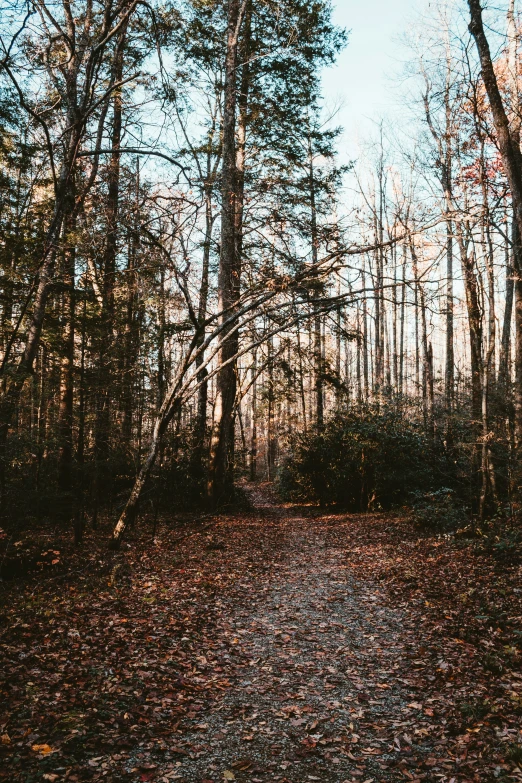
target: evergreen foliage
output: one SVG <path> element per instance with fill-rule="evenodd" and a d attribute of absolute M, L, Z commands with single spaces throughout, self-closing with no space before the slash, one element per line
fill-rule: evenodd
<path fill-rule="evenodd" d="M 317 502 L 323 505 L 334 504 L 351 511 L 366 511 L 395 508 L 428 493 L 451 492 L 442 488 L 450 486 L 462 488 L 466 465 L 464 460 L 455 462 L 447 452 L 441 442 L 429 437 L 421 424 L 407 418 L 393 407 L 359 406 L 328 421 L 324 428 L 305 435 L 298 435 L 293 441 L 290 454 L 281 469 L 279 481 L 282 492 L 292 499 Z"/>

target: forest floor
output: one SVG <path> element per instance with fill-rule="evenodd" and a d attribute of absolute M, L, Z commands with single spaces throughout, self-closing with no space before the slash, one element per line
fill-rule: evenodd
<path fill-rule="evenodd" d="M 81 552 L 75 552 L 65 541 L 40 556 L 41 571 L 0 584 L 2 632 L 0 643 L 0 781 L 179 781 L 189 783 L 251 782 L 326 783 L 385 781 L 522 781 L 522 676 L 519 656 L 522 626 L 521 564 L 501 561 L 472 541 L 420 533 L 406 517 L 378 514 L 355 516 L 281 504 L 264 485 L 248 488 L 254 508 L 176 527 L 163 523 L 153 543 L 142 527 L 117 555 L 106 552 L 98 531 L 89 535 Z"/>

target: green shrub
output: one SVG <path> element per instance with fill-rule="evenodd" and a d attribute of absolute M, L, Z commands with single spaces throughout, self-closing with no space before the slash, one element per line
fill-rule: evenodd
<path fill-rule="evenodd" d="M 477 546 L 477 551 L 486 553 L 492 556 L 500 563 L 508 565 L 518 565 L 522 560 L 522 532 L 517 528 L 510 528 L 497 521 L 497 523 L 492 523 L 490 528 L 485 535 L 483 535 Z"/>
<path fill-rule="evenodd" d="M 297 436 L 292 444 L 290 456 L 286 459 L 280 471 L 279 486 L 283 495 L 290 499 L 318 502 L 323 505 L 336 504 L 353 511 L 362 511 L 396 506 L 409 500 L 414 492 L 430 492 L 444 486 L 455 472 L 455 467 L 446 456 L 442 445 L 426 434 L 420 425 L 407 420 L 395 410 L 361 406 L 349 410 L 340 417 L 328 422 L 323 429 L 304 436 Z"/>
<path fill-rule="evenodd" d="M 414 497 L 413 508 L 413 519 L 420 527 L 432 530 L 444 531 L 455 530 L 466 524 L 468 517 L 465 507 L 458 499 L 452 489 L 442 488 L 433 492 L 423 494 L 419 493 Z"/>

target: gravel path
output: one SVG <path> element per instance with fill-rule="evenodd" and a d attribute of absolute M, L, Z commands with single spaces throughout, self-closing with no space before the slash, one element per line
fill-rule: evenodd
<path fill-rule="evenodd" d="M 253 501 L 261 514 L 246 520 L 242 538 L 245 551 L 235 553 L 246 565 L 240 582 L 213 607 L 226 618 L 230 649 L 219 662 L 231 685 L 222 701 L 184 730 L 184 740 L 191 748 L 190 757 L 180 760 L 166 779 L 195 782 L 227 780 L 341 783 L 345 781 L 378 781 L 406 779 L 395 765 L 415 752 L 425 754 L 430 750 L 403 732 L 409 716 L 419 711 L 417 686 L 400 679 L 410 632 L 406 618 L 388 606 L 384 593 L 375 585 L 358 582 L 344 563 L 342 529 L 328 526 L 328 520 L 302 517 L 275 505 L 268 494 L 258 490 Z M 260 558 L 265 567 L 249 576 L 248 562 Z M 257 545 L 250 551 L 249 541 Z"/>

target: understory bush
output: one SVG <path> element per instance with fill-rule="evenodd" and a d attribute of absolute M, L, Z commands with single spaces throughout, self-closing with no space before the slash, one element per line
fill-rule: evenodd
<path fill-rule="evenodd" d="M 320 430 L 296 437 L 291 445 L 291 453 L 284 462 L 279 473 L 279 487 L 282 494 L 289 499 L 317 502 L 323 505 L 335 504 L 352 511 L 388 509 L 412 500 L 414 493 L 430 493 L 447 486 L 453 490 L 456 479 L 457 470 L 454 457 L 449 458 L 442 442 L 426 432 L 420 424 L 408 420 L 395 410 L 367 406 L 350 409 L 328 423 Z"/>
<path fill-rule="evenodd" d="M 469 516 L 464 505 L 453 490 L 444 487 L 433 492 L 423 493 L 416 493 L 413 498 L 413 519 L 418 526 L 431 530 L 442 531 L 453 531 L 466 524 Z"/>
<path fill-rule="evenodd" d="M 511 524 L 516 524 L 518 527 L 512 527 L 500 520 L 493 520 L 490 524 L 489 530 L 486 528 L 477 543 L 476 550 L 481 553 L 486 553 L 490 555 L 501 564 L 510 565 L 519 565 L 522 561 L 522 532 L 518 526 L 520 520 L 511 520 Z"/>
<path fill-rule="evenodd" d="M 67 524 L 78 514 L 84 514 L 87 519 L 93 518 L 95 507 L 100 514 L 116 518 L 125 505 L 147 448 L 143 447 L 140 453 L 133 451 L 117 441 L 111 441 L 108 455 L 98 468 L 97 482 L 98 502 L 95 502 L 95 482 L 96 468 L 92 451 L 87 451 L 85 462 L 73 461 L 72 486 L 69 491 L 62 491 L 58 484 L 57 445 L 50 439 L 39 444 L 26 437 L 10 437 L 6 462 L 10 465 L 9 478 L 4 491 L 4 505 L 8 512 L 0 521 L 0 526 L 6 522 L 19 528 L 39 521 L 45 524 L 58 521 Z M 152 508 L 160 513 L 200 507 L 204 501 L 206 470 L 206 453 L 198 466 L 194 464 L 194 434 L 187 426 L 179 431 L 168 431 L 163 440 L 162 447 L 149 481 L 142 495 L 140 508 L 148 514 Z"/>

